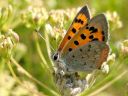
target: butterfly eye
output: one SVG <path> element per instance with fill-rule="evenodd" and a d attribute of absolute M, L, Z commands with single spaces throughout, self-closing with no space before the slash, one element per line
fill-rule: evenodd
<path fill-rule="evenodd" d="M 59 56 L 58 52 L 57 54 L 56 52 L 53 56 L 53 60 L 56 61 L 58 60 Z"/>

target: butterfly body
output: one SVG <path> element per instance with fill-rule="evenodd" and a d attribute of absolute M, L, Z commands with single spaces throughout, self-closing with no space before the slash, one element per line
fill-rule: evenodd
<path fill-rule="evenodd" d="M 89 71 L 89 72 L 94 70 L 100 68 L 103 62 L 106 61 L 109 52 L 108 39 L 108 24 L 105 15 L 103 14 L 98 15 L 90 19 L 90 15 L 87 6 L 84 6 L 79 12 L 75 18 L 64 38 L 59 46 L 58 51 L 54 54 L 53 59 L 55 61 L 59 63 L 57 63 L 59 67 L 67 71 L 74 71 L 72 72 L 85 71 L 85 72 Z"/>

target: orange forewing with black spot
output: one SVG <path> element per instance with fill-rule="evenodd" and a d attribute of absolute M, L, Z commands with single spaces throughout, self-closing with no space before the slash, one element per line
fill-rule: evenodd
<path fill-rule="evenodd" d="M 88 9 L 87 5 L 86 7 L 85 5 L 79 12 L 76 16 L 71 25 L 64 38 L 59 46 L 58 51 L 59 52 L 61 52 L 63 48 L 66 44 L 66 42 L 67 44 L 69 40 L 73 38 L 76 33 L 83 27 L 85 26 L 90 19 L 90 15 Z"/>
<path fill-rule="evenodd" d="M 108 36 L 108 26 L 106 18 L 104 15 L 105 14 L 101 14 L 91 19 L 86 26 L 85 26 L 71 39 L 66 45 L 63 49 L 61 53 L 62 53 L 62 55 L 66 54 L 67 52 L 71 51 L 76 48 L 86 44 L 92 41 L 97 41 L 95 40 L 103 42 L 107 42 Z"/>

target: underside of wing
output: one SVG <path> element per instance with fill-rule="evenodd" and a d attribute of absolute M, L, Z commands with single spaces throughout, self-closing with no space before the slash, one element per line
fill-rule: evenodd
<path fill-rule="evenodd" d="M 100 67 L 104 61 L 106 61 L 109 51 L 109 49 L 108 45 L 104 42 L 97 41 L 93 41 L 89 43 L 80 47 L 75 49 L 65 56 L 61 58 L 64 60 L 64 61 L 66 65 L 68 70 L 71 71 L 87 71 L 89 72 L 94 70 L 95 69 L 101 68 Z"/>
<path fill-rule="evenodd" d="M 66 44 L 66 42 L 67 44 L 69 40 L 73 38 L 76 33 L 84 26 L 85 26 L 90 19 L 90 16 L 89 11 L 87 6 L 84 6 L 78 13 L 74 19 L 72 23 L 65 36 L 64 37 L 64 38 L 61 42 L 58 49 L 58 52 L 61 52 L 63 48 Z"/>
<path fill-rule="evenodd" d="M 104 42 L 106 43 L 108 39 L 108 24 L 106 18 L 104 14 L 99 14 L 101 15 L 98 15 L 93 18 L 89 21 L 87 25 L 86 25 L 72 38 L 64 47 L 61 53 L 62 55 L 63 56 L 77 48 L 93 41 L 97 41 Z"/>

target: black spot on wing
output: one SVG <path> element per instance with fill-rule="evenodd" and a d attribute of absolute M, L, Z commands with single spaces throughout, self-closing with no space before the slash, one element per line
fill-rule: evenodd
<path fill-rule="evenodd" d="M 76 33 L 76 29 L 74 28 L 72 28 L 72 32 L 75 33 Z"/>
<path fill-rule="evenodd" d="M 83 38 L 83 40 L 87 38 L 86 37 L 85 34 L 81 34 L 80 36 L 82 40 Z"/>
<path fill-rule="evenodd" d="M 103 30 L 102 32 L 102 36 L 103 34 L 102 41 L 105 41 L 105 35 L 104 37 L 105 34 Z"/>
<path fill-rule="evenodd" d="M 98 29 L 92 26 L 88 28 L 85 28 L 90 30 L 88 31 L 92 31 L 89 33 L 94 33 L 98 32 Z"/>
<path fill-rule="evenodd" d="M 78 22 L 79 24 L 81 21 L 81 19 L 79 19 Z"/>
<path fill-rule="evenodd" d="M 95 33 L 98 32 L 98 29 L 95 28 L 94 31 L 93 29 L 91 33 Z"/>
<path fill-rule="evenodd" d="M 77 19 L 76 17 L 75 22 L 75 23 L 79 23 L 83 24 L 85 22 L 80 19 Z"/>
<path fill-rule="evenodd" d="M 88 45 L 88 50 L 89 52 L 92 46 L 90 45 Z"/>
<path fill-rule="evenodd" d="M 88 25 L 87 27 L 86 25 L 86 29 L 89 29 Z"/>
<path fill-rule="evenodd" d="M 72 39 L 71 38 L 71 36 L 68 36 L 68 40 Z"/>
<path fill-rule="evenodd" d="M 82 24 L 85 22 L 81 21 L 81 25 Z"/>
<path fill-rule="evenodd" d="M 88 23 L 85 25 L 88 26 Z"/>
<path fill-rule="evenodd" d="M 85 57 L 82 56 L 81 58 L 83 59 Z"/>
<path fill-rule="evenodd" d="M 73 58 L 76 56 L 72 55 Z"/>
<path fill-rule="evenodd" d="M 94 27 L 90 27 L 89 30 L 89 31 L 93 31 L 94 29 Z"/>
<path fill-rule="evenodd" d="M 93 39 L 94 37 L 95 36 L 91 35 L 90 34 L 89 39 Z"/>
<path fill-rule="evenodd" d="M 89 45 L 88 44 L 88 48 L 91 48 L 93 46 Z"/>
<path fill-rule="evenodd" d="M 104 35 L 104 31 L 102 31 L 102 35 Z"/>
<path fill-rule="evenodd" d="M 67 50 L 72 51 L 72 48 L 70 48 Z"/>
<path fill-rule="evenodd" d="M 76 45 L 79 45 L 79 42 L 78 41 L 74 41 L 75 46 Z"/>
<path fill-rule="evenodd" d="M 80 49 L 80 53 L 81 52 L 84 50 Z"/>
<path fill-rule="evenodd" d="M 94 39 L 91 40 L 93 41 L 98 41 L 98 38 L 94 38 Z"/>
<path fill-rule="evenodd" d="M 102 39 L 102 41 L 105 41 L 105 36 L 103 36 Z"/>
<path fill-rule="evenodd" d="M 75 20 L 76 24 L 78 21 L 77 17 Z"/>

